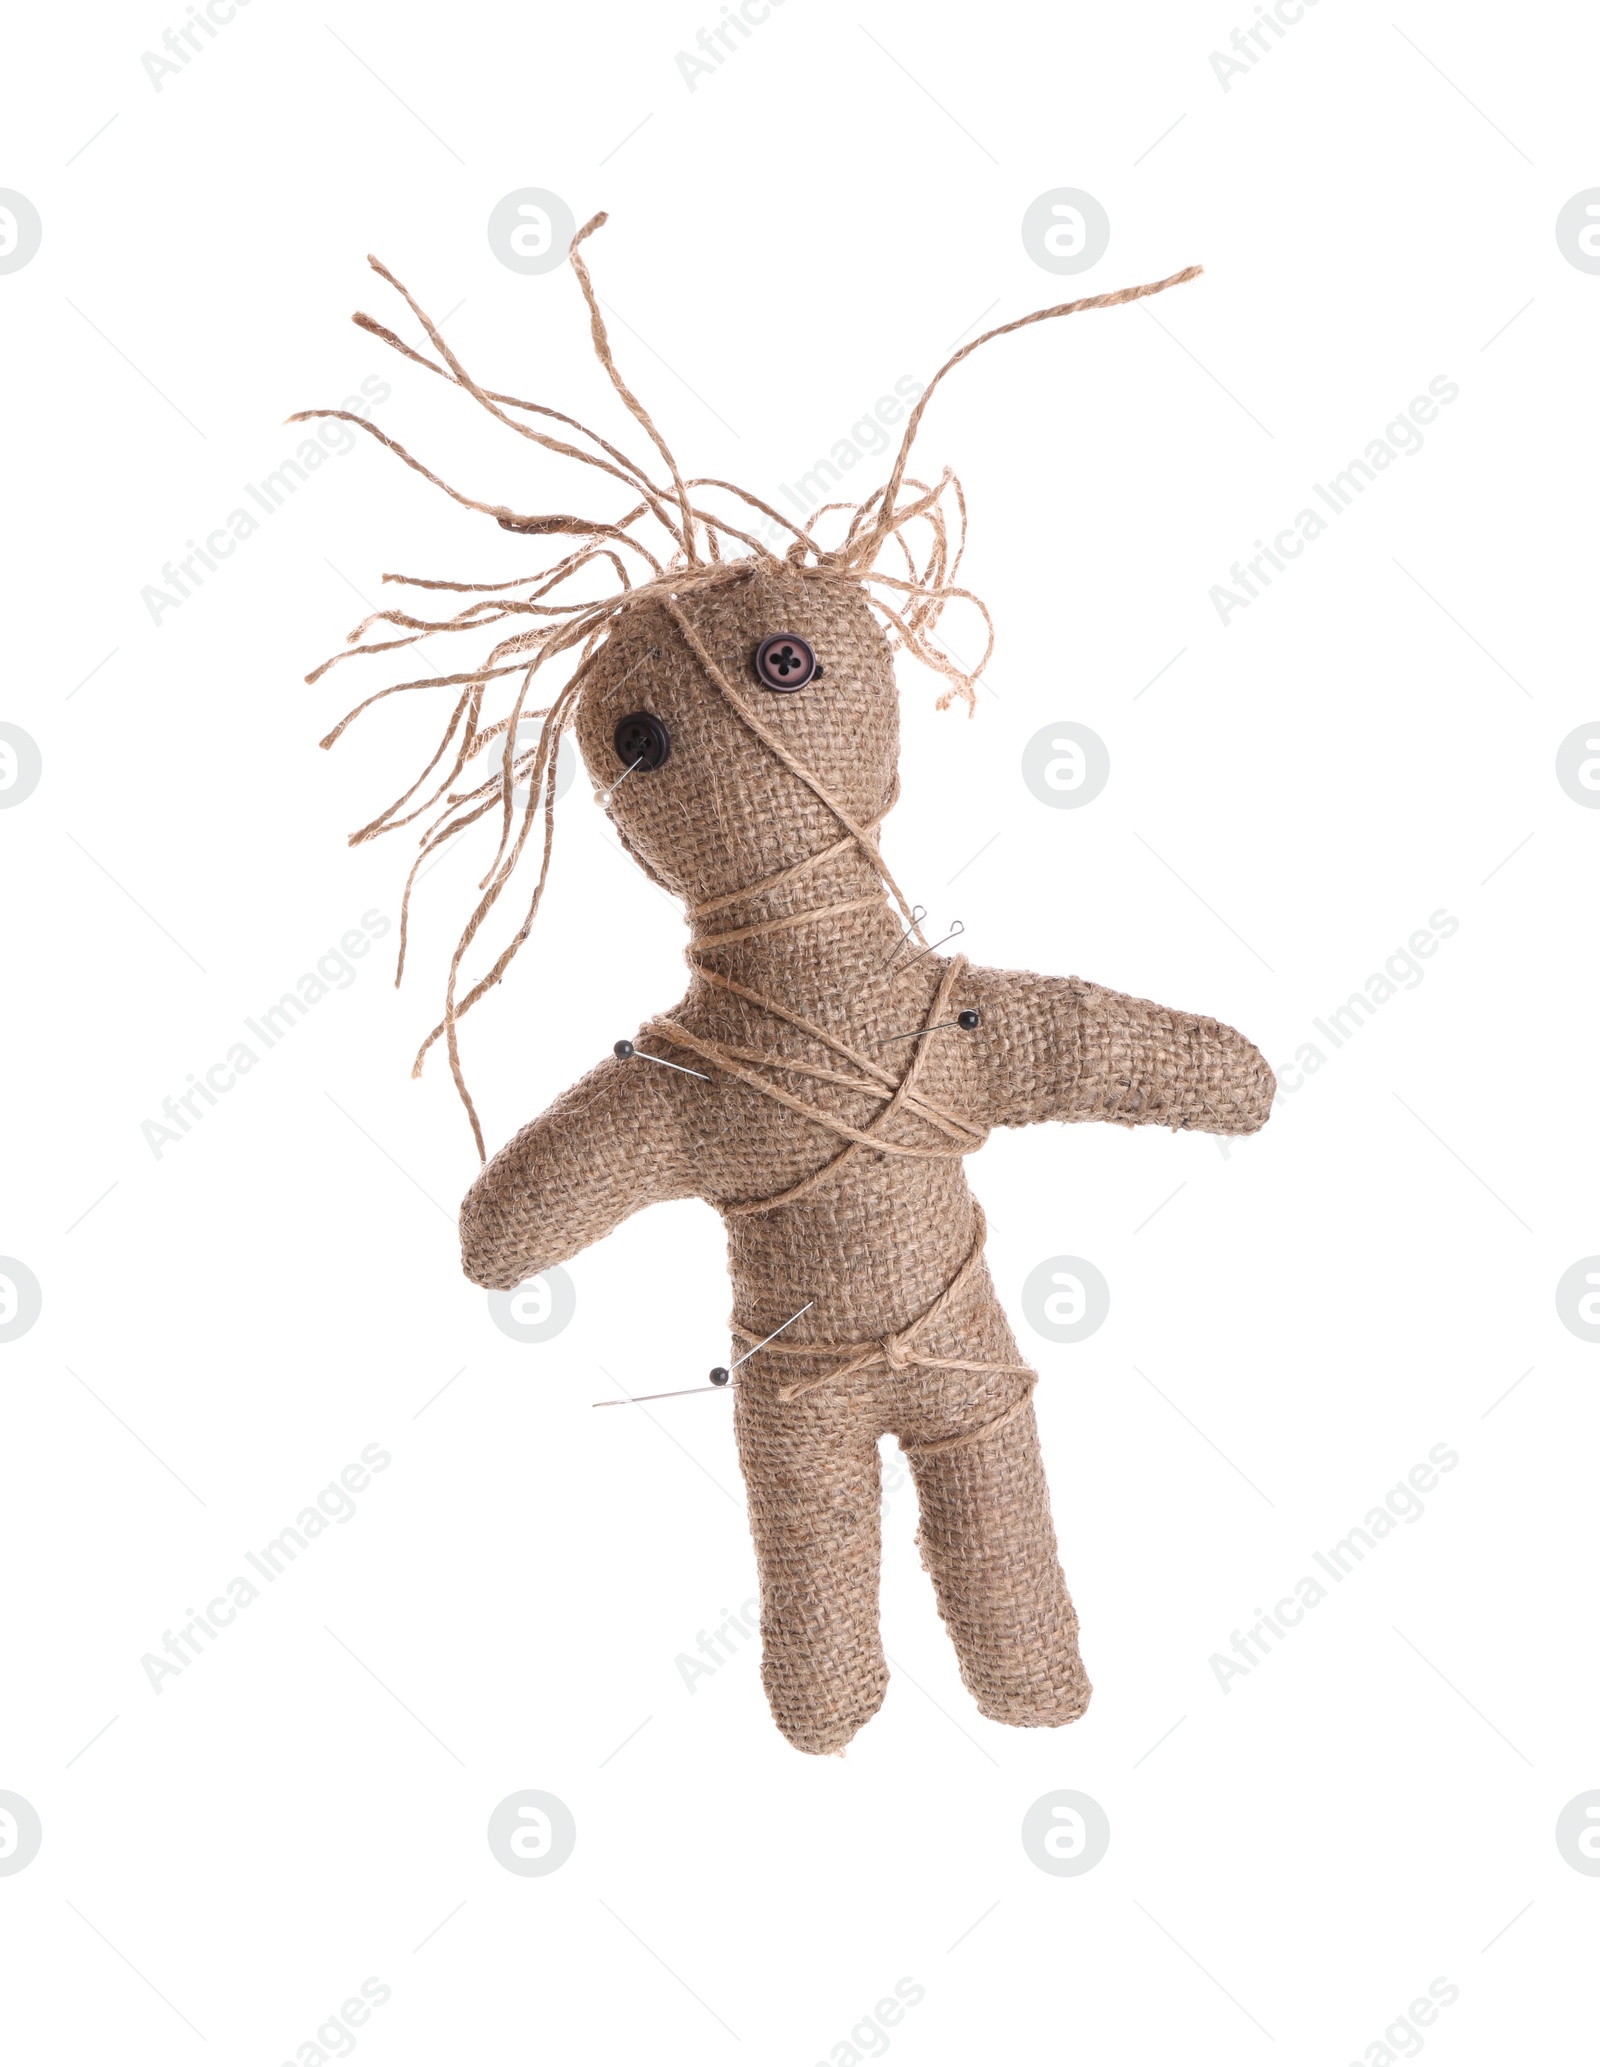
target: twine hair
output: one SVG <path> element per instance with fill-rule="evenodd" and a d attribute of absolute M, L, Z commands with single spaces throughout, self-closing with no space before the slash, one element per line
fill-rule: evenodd
<path fill-rule="evenodd" d="M 1040 310 L 984 333 L 950 356 L 913 407 L 888 481 L 859 503 L 825 503 L 800 525 L 734 482 L 683 475 L 670 447 L 617 366 L 581 247 L 608 219 L 599 212 L 578 231 L 567 255 L 589 313 L 591 341 L 599 364 L 655 454 L 647 466 L 559 409 L 479 386 L 403 283 L 374 256 L 367 263 L 404 301 L 438 357 L 430 357 L 363 312 L 352 320 L 409 361 L 460 388 L 514 435 L 619 484 L 625 507 L 611 519 L 518 511 L 462 493 L 367 419 L 342 410 L 299 411 L 289 423 L 329 418 L 351 423 L 465 509 L 488 516 L 509 533 L 569 541 L 569 549 L 528 575 L 490 584 L 385 572 L 384 584 L 471 599 L 442 617 L 397 607 L 372 613 L 348 633 L 345 647 L 305 677 L 313 685 L 341 662 L 404 649 L 441 634 L 497 634 L 486 653 L 457 672 L 396 681 L 359 701 L 319 743 L 329 750 L 359 716 L 392 696 L 457 692 L 430 758 L 406 790 L 348 838 L 352 846 L 422 822 L 402 899 L 395 983 L 405 974 L 412 892 L 426 861 L 486 817 L 498 816 L 498 837 L 471 913 L 450 958 L 442 1015 L 417 1050 L 413 1077 L 441 1038 L 482 1159 L 485 1139 L 461 1068 L 458 1022 L 499 982 L 531 931 L 549 877 L 559 740 L 576 719 L 586 680 L 611 631 L 640 606 L 665 604 L 680 623 L 683 597 L 748 578 L 759 566 L 781 567 L 790 579 L 855 580 L 882 621 L 893 650 L 904 650 L 943 679 L 938 709 L 959 701 L 970 711 L 993 645 L 992 622 L 982 600 L 956 581 L 965 547 L 966 509 L 960 482 L 947 468 L 930 484 L 907 473 L 911 451 L 928 403 L 945 375 L 989 341 L 1034 323 L 1142 298 L 1196 277 L 1196 265 L 1161 280 Z M 462 962 L 527 857 L 531 846 L 539 853 L 532 889 L 515 929 L 484 972 L 462 988 Z M 983 651 L 974 665 L 964 665 L 933 636 L 951 603 L 969 605 L 983 626 Z M 790 535 L 781 557 L 720 502 L 728 497 Z M 472 784 L 467 765 L 499 740 L 494 773 Z M 519 726 L 540 719 L 538 743 L 518 751 Z M 829 517 L 843 536 L 826 546 L 817 527 Z M 562 661 L 571 669 L 546 696 L 542 677 L 555 683 Z"/>

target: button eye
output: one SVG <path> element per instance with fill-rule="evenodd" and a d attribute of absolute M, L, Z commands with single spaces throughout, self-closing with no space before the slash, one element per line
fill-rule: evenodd
<path fill-rule="evenodd" d="M 665 762 L 670 752 L 670 736 L 663 722 L 653 713 L 637 712 L 620 719 L 614 734 L 614 749 L 625 769 L 637 767 L 640 771 L 654 771 Z"/>
<path fill-rule="evenodd" d="M 765 638 L 756 649 L 753 661 L 755 674 L 765 689 L 778 692 L 792 692 L 823 676 L 823 670 L 808 642 L 794 634 L 780 633 Z"/>

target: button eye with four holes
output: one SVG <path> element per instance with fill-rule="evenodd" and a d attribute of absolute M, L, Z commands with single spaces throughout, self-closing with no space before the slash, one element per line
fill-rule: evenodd
<path fill-rule="evenodd" d="M 809 643 L 797 635 L 785 632 L 768 636 L 757 646 L 753 658 L 753 666 L 757 679 L 765 689 L 777 692 L 794 692 L 823 677 L 824 671 Z"/>
<path fill-rule="evenodd" d="M 670 752 L 670 736 L 664 723 L 653 713 L 641 711 L 622 717 L 613 735 L 615 751 L 625 770 L 654 771 L 665 762 Z"/>

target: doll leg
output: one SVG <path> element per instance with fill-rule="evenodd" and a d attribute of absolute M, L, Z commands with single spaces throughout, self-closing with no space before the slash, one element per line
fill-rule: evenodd
<path fill-rule="evenodd" d="M 753 1384 L 736 1393 L 737 1436 L 760 1579 L 763 1682 L 776 1726 L 797 1749 L 814 1754 L 839 1751 L 881 1706 L 888 1680 L 879 1631 L 880 1477 L 875 1425 L 866 1418 L 861 1397 L 845 1401 L 805 1396 L 784 1405 Z"/>
<path fill-rule="evenodd" d="M 997 1721 L 1020 1726 L 1056 1726 L 1076 1720 L 1088 1706 L 1091 1689 L 1079 1656 L 1077 1620 L 1059 1563 L 1032 1401 L 1004 1424 L 942 1449 L 936 1441 L 906 1444 L 922 1512 L 918 1543 L 967 1686 L 981 1712 Z M 1005 1411 L 1005 1400 L 982 1411 L 975 1427 Z"/>

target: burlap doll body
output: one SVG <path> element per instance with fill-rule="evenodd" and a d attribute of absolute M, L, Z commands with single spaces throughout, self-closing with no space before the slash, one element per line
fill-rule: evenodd
<path fill-rule="evenodd" d="M 734 1411 L 760 1573 L 764 1683 L 778 1728 L 803 1751 L 838 1750 L 880 1706 L 888 1680 L 878 1623 L 880 1435 L 893 1433 L 909 1457 L 921 1509 L 919 1545 L 969 1688 L 984 1714 L 1009 1724 L 1062 1725 L 1082 1713 L 1090 1694 L 1056 1549 L 1026 1367 L 982 1261 L 983 1219 L 960 1162 L 995 1126 L 1107 1118 L 1246 1133 L 1266 1119 L 1273 1079 L 1255 1048 L 1231 1029 L 1079 983 L 909 953 L 869 851 L 739 714 L 741 703 L 862 829 L 875 825 L 893 793 L 898 746 L 897 695 L 886 640 L 858 587 L 752 570 L 746 580 L 633 619 L 589 679 L 576 733 L 597 790 L 618 782 L 617 722 L 638 709 L 658 716 L 671 740 L 667 760 L 618 784 L 609 806 L 626 846 L 692 913 L 694 979 L 680 1004 L 638 1034 L 639 1048 L 700 1069 L 711 1081 L 610 1056 L 490 1160 L 462 1207 L 464 1268 L 476 1283 L 506 1288 L 573 1256 L 650 1202 L 696 1195 L 725 1216 L 739 1355 L 805 1306 L 799 1320 L 736 1371 Z M 793 693 L 765 694 L 749 666 L 762 639 L 798 632 L 823 664 L 822 678 Z M 884 1038 L 924 1024 L 941 1030 L 890 1044 Z"/>
<path fill-rule="evenodd" d="M 856 510 L 844 546 L 828 550 L 752 497 L 730 489 L 796 535 L 783 554 L 701 508 L 675 462 L 612 364 L 597 304 L 573 246 L 602 364 L 667 463 L 669 487 L 587 431 L 607 460 L 558 445 L 638 487 L 642 502 L 620 526 L 528 517 L 456 496 L 513 531 L 576 533 L 585 541 L 544 584 L 412 583 L 488 594 L 439 627 L 455 631 L 556 610 L 533 600 L 620 547 L 641 508 L 674 532 L 678 551 L 622 597 L 573 606 L 555 628 L 514 629 L 474 671 L 447 677 L 461 701 L 425 776 L 445 770 L 430 799 L 409 792 L 356 838 L 411 821 L 443 797 L 417 862 L 479 818 L 498 815 L 501 843 L 451 969 L 442 1038 L 462 1090 L 456 1027 L 526 938 L 545 876 L 512 943 L 463 997 L 455 988 L 462 957 L 522 854 L 542 807 L 548 869 L 558 733 L 568 723 L 626 848 L 689 912 L 691 983 L 678 1005 L 639 1031 L 632 1057 L 609 1056 L 488 1161 L 461 1209 L 462 1262 L 474 1283 L 506 1289 L 574 1256 L 651 1202 L 698 1196 L 719 1209 L 728 1230 L 735 1361 L 796 1314 L 790 1327 L 735 1368 L 733 1408 L 760 1575 L 763 1679 L 778 1728 L 804 1752 L 838 1752 L 881 1704 L 888 1679 L 879 1632 L 879 1438 L 894 1434 L 910 1461 L 920 1505 L 919 1547 L 968 1686 L 983 1714 L 1014 1725 L 1062 1725 L 1083 1713 L 1090 1691 L 1057 1552 L 1025 1365 L 983 1263 L 983 1218 L 960 1165 L 994 1127 L 1092 1118 L 1246 1134 L 1266 1120 L 1274 1081 L 1260 1054 L 1233 1029 L 1070 979 L 996 970 L 926 952 L 878 848 L 877 828 L 897 796 L 898 710 L 890 641 L 940 670 L 970 702 L 971 680 L 927 636 L 955 586 L 937 486 L 897 502 L 920 402 L 887 487 Z M 533 675 L 554 650 L 584 655 L 531 750 L 515 744 Z M 932 511 L 936 546 L 906 579 L 872 572 L 877 545 Z M 778 633 L 806 642 L 819 668 L 800 688 L 761 679 L 752 661 Z M 553 445 L 505 412 L 555 413 L 477 388 L 413 302 L 451 377 L 523 435 Z M 471 791 L 451 787 L 484 740 L 498 744 L 496 777 Z M 516 708 L 492 726 L 483 713 L 486 684 L 521 676 Z M 641 734 L 635 720 L 655 726 L 653 762 L 633 753 Z M 1039 317 L 1129 299 L 1154 287 L 1067 305 Z M 393 610 L 382 621 L 402 629 L 438 626 Z M 518 780 L 530 783 L 520 821 L 511 802 Z"/>

